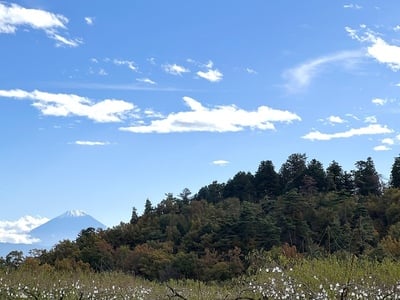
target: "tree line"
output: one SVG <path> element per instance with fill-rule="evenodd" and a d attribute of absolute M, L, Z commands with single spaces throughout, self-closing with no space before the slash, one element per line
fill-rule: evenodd
<path fill-rule="evenodd" d="M 353 254 L 380 260 L 387 258 L 400 259 L 400 156 L 394 159 L 389 182 L 384 183 L 375 168 L 372 158 L 355 162 L 355 170 L 345 171 L 337 161 L 332 161 L 326 169 L 317 159 L 308 160 L 306 154 L 296 153 L 289 156 L 277 172 L 271 160 L 261 161 L 255 174 L 240 171 L 225 183 L 213 182 L 203 187 L 194 195 L 186 188 L 177 197 L 170 193 L 166 194 L 164 199 L 154 206 L 150 200 L 146 200 L 143 214 L 139 216 L 136 207 L 132 209 L 130 221 L 105 230 L 90 228 L 81 231 L 75 241 L 63 240 L 49 250 L 37 250 L 33 258 L 40 264 L 68 270 L 89 269 L 101 272 L 116 270 L 158 280 L 189 278 L 204 280 L 224 280 L 244 273 L 252 267 L 255 253 L 268 251 L 292 257 L 302 256 L 315 257 L 330 255 Z M 3 261 L 3 265 L 17 260 L 15 253 Z"/>

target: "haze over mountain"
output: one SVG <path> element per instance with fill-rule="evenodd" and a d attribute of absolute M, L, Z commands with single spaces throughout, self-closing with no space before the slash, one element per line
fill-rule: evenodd
<path fill-rule="evenodd" d="M 35 242 L 30 244 L 22 243 L 0 243 L 0 256 L 5 257 L 9 252 L 14 250 L 23 251 L 25 255 L 28 254 L 29 250 L 36 249 L 49 249 L 61 240 L 69 239 L 70 240 L 75 240 L 80 231 L 89 227 L 105 229 L 106 226 L 91 216 L 80 210 L 70 210 L 54 218 L 39 226 L 32 229 L 29 233 L 30 239 Z"/>

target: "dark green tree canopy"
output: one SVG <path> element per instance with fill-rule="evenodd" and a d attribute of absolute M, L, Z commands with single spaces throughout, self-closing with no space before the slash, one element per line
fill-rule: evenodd
<path fill-rule="evenodd" d="M 139 216 L 133 207 L 130 221 L 106 230 L 97 230 L 93 228 L 82 230 L 75 241 L 63 241 L 48 251 L 38 252 L 37 257 L 41 264 L 49 264 L 58 267 L 67 265 L 82 266 L 99 272 L 115 270 L 159 280 L 190 278 L 202 280 L 223 280 L 247 272 L 248 263 L 245 258 L 255 251 L 286 249 L 312 257 L 339 252 L 367 256 L 373 259 L 400 258 L 400 188 L 396 187 L 400 158 L 395 159 L 390 188 L 383 189 L 372 159 L 356 162 L 354 170 L 346 171 L 334 160 L 325 171 L 322 163 L 315 159 L 308 162 L 305 154 L 296 153 L 291 155 L 276 174 L 272 161 L 262 161 L 254 175 L 249 172 L 240 171 L 225 183 L 214 182 L 201 188 L 194 197 L 190 197 L 191 193 L 186 187 L 176 198 L 172 193 L 166 193 L 164 198 L 154 208 L 150 200 L 146 200 L 143 214 Z M 22 258 L 18 253 L 11 253 L 3 263 L 16 268 Z"/>
<path fill-rule="evenodd" d="M 397 157 L 395 157 L 394 162 L 392 166 L 390 177 L 390 186 L 394 188 L 400 188 L 400 155 Z"/>
<path fill-rule="evenodd" d="M 288 191 L 294 188 L 299 189 L 302 185 L 303 179 L 307 169 L 306 162 L 307 158 L 306 154 L 295 153 L 289 156 L 285 163 L 281 167 L 279 173 L 281 181 L 281 185 L 284 191 Z"/>
<path fill-rule="evenodd" d="M 361 160 L 356 162 L 355 167 L 356 165 L 356 169 L 354 172 L 354 181 L 357 193 L 361 195 L 365 196 L 369 194 L 380 195 L 382 191 L 382 187 L 379 175 L 375 168 L 374 163 L 371 157 L 368 157 L 366 161 Z"/>
<path fill-rule="evenodd" d="M 257 199 L 261 199 L 266 196 L 270 198 L 274 198 L 280 194 L 281 186 L 280 188 L 279 174 L 275 170 L 273 163 L 269 160 L 265 161 L 262 161 L 259 166 L 254 176 L 254 185 Z"/>

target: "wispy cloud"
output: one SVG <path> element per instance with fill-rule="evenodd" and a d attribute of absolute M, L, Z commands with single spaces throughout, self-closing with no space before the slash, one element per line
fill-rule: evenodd
<path fill-rule="evenodd" d="M 85 17 L 84 19 L 87 25 L 93 25 L 94 23 L 94 18 L 92 17 Z"/>
<path fill-rule="evenodd" d="M 369 135 L 386 134 L 391 133 L 394 131 L 385 125 L 376 124 L 372 124 L 366 127 L 357 128 L 353 128 L 347 131 L 334 133 L 323 133 L 319 131 L 313 131 L 301 137 L 304 139 L 311 140 L 328 140 L 340 138 L 350 138 L 356 136 Z"/>
<path fill-rule="evenodd" d="M 367 123 L 376 123 L 378 122 L 376 116 L 367 116 L 366 118 L 365 116 L 364 122 Z"/>
<path fill-rule="evenodd" d="M 82 146 L 103 146 L 111 144 L 109 142 L 95 141 L 86 141 L 78 140 L 77 142 L 76 140 L 74 144 Z"/>
<path fill-rule="evenodd" d="M 165 86 L 151 85 L 147 85 L 131 83 L 116 83 L 82 82 L 73 82 L 60 82 L 56 83 L 58 87 L 67 88 L 77 88 L 97 90 L 114 90 L 121 91 L 119 90 L 134 91 L 151 91 L 174 92 L 192 92 L 196 90 L 186 88 L 188 89 L 182 88 L 171 87 Z"/>
<path fill-rule="evenodd" d="M 83 42 L 79 39 L 71 39 L 64 36 L 59 33 L 59 30 L 67 32 L 67 23 L 70 21 L 64 16 L 59 14 L 55 14 L 44 10 L 27 8 L 14 4 L 8 5 L 0 2 L 0 33 L 12 34 L 16 33 L 17 29 L 20 27 L 26 28 L 27 27 L 38 30 L 42 30 L 46 33 L 48 37 L 56 41 L 56 45 L 59 46 L 63 45 L 65 46 L 76 47 Z"/>
<path fill-rule="evenodd" d="M 245 69 L 248 74 L 258 74 L 257 71 L 253 70 L 255 69 L 249 68 L 247 68 Z"/>
<path fill-rule="evenodd" d="M 0 221 L 0 242 L 9 243 L 18 243 L 31 244 L 40 240 L 30 237 L 29 233 L 32 229 L 39 226 L 50 220 L 48 218 L 40 217 L 25 216 L 15 221 Z"/>
<path fill-rule="evenodd" d="M 229 161 L 225 160 L 215 160 L 211 163 L 218 166 L 225 166 L 230 163 Z"/>
<path fill-rule="evenodd" d="M 139 82 L 140 82 L 148 84 L 155 85 L 156 83 L 156 82 L 148 78 L 139 78 L 135 79 Z"/>
<path fill-rule="evenodd" d="M 187 73 L 191 71 L 190 70 L 182 66 L 175 64 L 166 64 L 162 66 L 162 67 L 165 72 L 169 74 L 182 76 L 183 73 Z"/>
<path fill-rule="evenodd" d="M 288 111 L 275 109 L 265 106 L 260 106 L 254 111 L 247 111 L 239 108 L 233 105 L 227 106 L 218 106 L 211 108 L 204 107 L 201 103 L 189 97 L 183 97 L 184 102 L 192 110 L 182 112 L 172 113 L 165 117 L 159 120 L 153 120 L 149 125 L 141 125 L 126 127 L 121 127 L 120 130 L 136 133 L 160 133 L 183 132 L 234 132 L 241 131 L 247 128 L 263 130 L 271 130 L 275 129 L 274 122 L 281 122 L 290 123 L 294 121 L 301 121 L 300 117 L 294 113 Z"/>
<path fill-rule="evenodd" d="M 113 62 L 115 65 L 124 65 L 126 66 L 133 71 L 137 71 L 137 67 L 133 61 L 126 60 L 122 60 L 114 59 Z"/>
<path fill-rule="evenodd" d="M 104 70 L 106 69 L 101 68 L 100 70 L 99 68 L 98 75 L 105 76 L 109 74 Z"/>
<path fill-rule="evenodd" d="M 377 105 L 382 106 L 386 104 L 387 102 L 387 100 L 379 98 L 375 98 L 371 100 L 372 103 Z"/>
<path fill-rule="evenodd" d="M 56 94 L 44 92 L 36 90 L 30 92 L 18 89 L 13 90 L 0 90 L 0 97 L 18 99 L 23 99 L 30 100 L 34 103 L 32 105 L 38 109 L 43 115 L 57 116 L 61 116 L 65 117 L 70 116 L 74 116 L 87 117 L 87 118 L 97 122 L 120 122 L 134 112 L 135 107 L 132 103 L 121 100 L 111 99 L 106 99 L 99 102 L 94 102 L 87 98 L 72 94 Z"/>
<path fill-rule="evenodd" d="M 362 9 L 362 6 L 361 6 L 357 4 L 347 4 L 343 5 L 343 8 L 348 9 L 358 9 L 356 10 Z"/>
<path fill-rule="evenodd" d="M 344 66 L 352 66 L 359 59 L 366 55 L 361 51 L 342 51 L 344 52 L 335 53 L 331 55 L 320 57 L 302 64 L 293 68 L 287 70 L 283 73 L 283 77 L 286 81 L 285 87 L 288 91 L 293 92 L 297 92 L 302 90 L 310 85 L 313 78 L 323 70 L 323 68 L 329 65 L 334 64 L 341 63 L 346 65 Z"/>
<path fill-rule="evenodd" d="M 364 26 L 360 26 L 360 30 L 356 30 L 349 27 L 345 28 L 351 38 L 363 43 L 367 43 L 371 45 L 367 47 L 368 55 L 373 58 L 378 62 L 386 65 L 394 71 L 400 70 L 400 46 L 392 45 L 388 43 L 379 36 L 379 34 L 369 29 Z"/>

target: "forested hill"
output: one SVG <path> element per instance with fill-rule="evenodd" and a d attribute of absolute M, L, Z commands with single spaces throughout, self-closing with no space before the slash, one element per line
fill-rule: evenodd
<path fill-rule="evenodd" d="M 63 268 L 76 268 L 86 266 L 98 271 L 109 270 L 118 270 L 144 276 L 151 279 L 192 278 L 206 280 L 230 278 L 246 271 L 250 263 L 248 258 L 261 251 L 281 251 L 288 256 L 319 256 L 334 253 L 350 253 L 380 259 L 384 257 L 400 258 L 400 157 L 395 158 L 390 175 L 390 183 L 383 184 L 371 158 L 356 162 L 354 170 L 346 171 L 334 160 L 325 170 L 321 163 L 314 159 L 308 161 L 305 154 L 292 154 L 277 172 L 271 161 L 262 161 L 255 173 L 239 172 L 226 183 L 213 182 L 203 187 L 194 196 L 185 188 L 180 195 L 166 194 L 166 198 L 155 206 L 147 199 L 143 214 L 139 216 L 133 207 L 130 223 L 124 223 L 107 230 L 86 229 L 80 233 L 76 241 L 62 241 L 51 250 L 42 252 L 39 257 L 40 261 Z"/>

